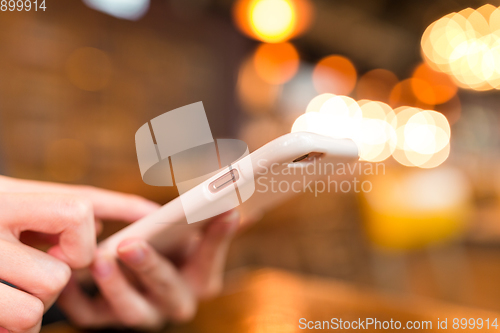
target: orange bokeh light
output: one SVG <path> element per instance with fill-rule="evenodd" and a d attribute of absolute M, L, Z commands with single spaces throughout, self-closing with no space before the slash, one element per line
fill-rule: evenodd
<path fill-rule="evenodd" d="M 281 43 L 277 44 L 261 44 L 256 51 L 253 58 L 253 62 L 257 73 L 265 82 L 272 84 L 281 84 L 286 82 L 292 78 L 296 74 L 299 67 L 299 54 L 293 45 L 289 43 Z"/>
<path fill-rule="evenodd" d="M 350 60 L 342 56 L 334 55 L 321 59 L 316 66 L 313 72 L 313 84 L 318 93 L 330 93 L 342 95 L 347 95 L 351 93 L 355 87 L 357 76 L 356 69 Z"/>
<path fill-rule="evenodd" d="M 262 114 L 270 112 L 273 110 L 278 100 L 281 90 L 281 86 L 276 85 L 272 85 L 263 80 L 258 74 L 255 68 L 252 58 L 248 58 L 241 65 L 238 76 L 237 90 L 238 96 L 242 104 L 243 109 L 252 114 Z"/>
<path fill-rule="evenodd" d="M 402 81 L 396 84 L 392 90 L 389 97 L 389 102 L 390 106 L 394 108 L 402 106 L 409 106 L 416 107 L 424 109 L 432 109 L 433 105 L 428 104 L 421 101 L 417 98 L 413 90 L 413 86 L 424 86 L 429 89 L 429 85 L 425 86 L 427 83 L 421 80 L 411 78 Z M 418 83 L 414 83 L 415 79 L 419 81 Z"/>
<path fill-rule="evenodd" d="M 398 83 L 398 79 L 396 75 L 389 70 L 381 69 L 375 69 L 368 72 L 361 76 L 357 84 L 356 89 L 356 95 L 358 99 L 365 99 L 374 101 L 389 102 L 389 97 L 392 90 L 394 86 Z"/>
<path fill-rule="evenodd" d="M 422 62 L 415 70 L 412 76 L 413 80 L 411 81 L 413 92 L 418 99 L 424 103 L 430 105 L 435 105 L 444 103 L 450 100 L 457 92 L 458 88 L 447 74 L 441 73 L 434 70 L 428 65 Z"/>

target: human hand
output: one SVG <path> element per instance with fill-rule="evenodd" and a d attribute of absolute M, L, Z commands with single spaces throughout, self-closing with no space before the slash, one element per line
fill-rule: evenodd
<path fill-rule="evenodd" d="M 198 300 L 214 296 L 221 290 L 224 264 L 231 237 L 238 227 L 239 215 L 236 210 L 217 217 L 210 221 L 190 253 L 182 264 L 176 266 L 168 259 L 157 252 L 146 242 L 140 239 L 128 239 L 121 242 L 117 250 L 121 265 L 106 253 L 98 251 L 97 257 L 92 267 L 92 274 L 100 291 L 99 297 L 91 298 L 83 292 L 75 279 L 71 279 L 59 298 L 58 304 L 72 321 L 81 327 L 94 328 L 110 326 L 124 326 L 139 329 L 160 329 L 167 321 L 178 322 L 189 320 L 194 315 Z M 131 274 L 133 279 L 127 277 Z"/>
<path fill-rule="evenodd" d="M 95 219 L 117 219 L 133 221 L 156 209 L 159 206 L 141 198 L 83 186 L 60 185 L 40 182 L 21 180 L 0 176 L 0 262 L 0 279 L 16 286 L 16 289 L 0 282 L 0 332 L 39 332 L 43 314 L 53 303 L 70 278 L 71 270 L 88 266 L 94 257 L 96 245 L 95 228 Z M 49 240 L 54 243 L 46 253 L 20 242 L 20 236 L 27 231 L 35 232 L 43 240 Z"/>

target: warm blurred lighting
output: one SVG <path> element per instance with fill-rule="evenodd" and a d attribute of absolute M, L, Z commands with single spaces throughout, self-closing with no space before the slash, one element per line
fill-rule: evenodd
<path fill-rule="evenodd" d="M 310 23 L 312 16 L 312 6 L 309 0 L 238 0 L 235 4 L 233 8 L 234 17 L 237 25 L 242 32 L 251 37 L 269 43 L 277 43 L 286 41 L 296 36 L 306 30 Z"/>
<path fill-rule="evenodd" d="M 293 32 L 293 28 L 295 24 L 295 13 L 293 5 L 290 0 L 261 0 L 252 2 L 250 9 L 250 19 L 252 31 L 264 41 L 267 42 L 280 42 L 289 39 Z"/>
<path fill-rule="evenodd" d="M 398 83 L 398 79 L 396 75 L 390 71 L 383 69 L 375 69 L 368 72 L 361 76 L 357 84 L 356 89 L 356 97 L 359 99 L 365 99 L 375 101 L 379 101 L 383 102 L 388 103 L 390 94 L 394 86 Z"/>
<path fill-rule="evenodd" d="M 370 240 L 382 248 L 397 250 L 404 250 L 422 248 L 432 244 L 441 243 L 455 238 L 465 231 L 467 218 L 470 211 L 472 191 L 466 178 L 460 170 L 448 167 L 444 167 L 434 170 L 418 170 L 401 172 L 393 169 L 390 173 L 369 178 L 373 186 L 373 190 L 362 194 L 365 200 L 362 201 L 365 210 L 366 228 Z"/>
<path fill-rule="evenodd" d="M 276 85 L 272 85 L 263 80 L 258 74 L 254 65 L 254 60 L 251 58 L 243 62 L 240 68 L 238 76 L 237 89 L 238 96 L 245 111 L 255 114 L 269 113 L 276 104 L 281 91 L 281 86 Z"/>
<path fill-rule="evenodd" d="M 362 117 L 361 110 L 355 101 L 348 97 L 344 96 L 334 96 L 323 102 L 318 112 L 307 112 L 299 117 L 292 126 L 292 132 L 306 131 L 336 138 L 347 138 L 354 139 L 359 136 L 360 127 L 359 123 Z"/>
<path fill-rule="evenodd" d="M 150 0 L 83 0 L 84 3 L 91 8 L 105 13 L 112 16 L 119 18 L 131 20 L 137 20 L 142 17 L 146 13 L 148 9 L 150 4 Z"/>
<path fill-rule="evenodd" d="M 390 94 L 389 99 L 389 103 L 391 107 L 396 108 L 402 106 L 409 106 L 416 107 L 424 109 L 433 109 L 434 105 L 427 104 L 418 99 L 414 92 L 414 88 L 412 88 L 418 84 L 413 83 L 416 79 L 411 78 L 402 81 L 396 84 L 393 88 Z M 429 89 L 429 85 L 425 86 Z"/>
<path fill-rule="evenodd" d="M 312 99 L 307 106 L 306 111 L 306 113 L 311 112 L 319 112 L 323 104 L 328 100 L 333 97 L 335 97 L 335 95 L 330 93 L 325 93 L 317 96 Z"/>
<path fill-rule="evenodd" d="M 257 49 L 254 55 L 254 63 L 257 74 L 266 82 L 272 84 L 281 84 L 287 82 L 296 74 L 299 67 L 299 54 L 293 45 L 289 43 L 280 43 L 278 44 L 261 44 Z"/>
<path fill-rule="evenodd" d="M 45 158 L 45 169 L 48 176 L 55 180 L 67 182 L 71 182 L 79 180 L 87 173 L 89 162 L 89 155 L 87 147 L 80 141 L 72 139 L 62 139 L 50 143 L 46 151 Z"/>
<path fill-rule="evenodd" d="M 398 162 L 406 166 L 416 166 L 422 168 L 432 168 L 441 164 L 448 158 L 449 152 L 449 146 L 451 133 L 449 124 L 445 116 L 438 112 L 434 111 L 423 111 L 417 108 L 401 107 L 395 110 L 398 124 L 396 128 L 397 143 L 396 148 L 392 155 Z"/>
<path fill-rule="evenodd" d="M 300 131 L 310 132 L 327 136 L 330 136 L 331 133 L 329 129 L 328 118 L 326 115 L 318 112 L 310 112 L 301 115 L 297 118 L 292 127 L 291 132 L 302 132 Z"/>
<path fill-rule="evenodd" d="M 448 101 L 456 95 L 458 88 L 448 75 L 435 71 L 426 64 L 422 62 L 415 70 L 412 76 L 413 80 L 411 82 L 414 95 L 421 101 L 429 105 L 435 105 L 444 103 Z"/>
<path fill-rule="evenodd" d="M 469 8 L 463 10 L 458 13 L 451 13 L 434 22 L 427 28 L 422 37 L 421 44 L 423 56 L 429 65 L 434 69 L 452 76 L 456 84 L 463 88 L 478 90 L 500 89 L 500 9 L 488 4 L 483 6 L 476 10 Z"/>
<path fill-rule="evenodd" d="M 360 138 L 356 141 L 360 151 L 360 158 L 365 161 L 378 162 L 385 160 L 392 154 L 396 146 L 396 132 L 392 125 L 395 120 L 395 113 L 389 106 L 381 102 L 367 101 L 360 101 L 359 103 L 362 113 L 362 120 L 360 134 Z"/>
<path fill-rule="evenodd" d="M 111 63 L 107 54 L 99 49 L 88 47 L 84 47 L 76 50 L 71 54 L 66 63 L 66 70 L 68 77 L 73 84 L 82 90 L 91 91 L 97 91 L 106 87 L 109 82 L 111 74 Z"/>
<path fill-rule="evenodd" d="M 352 92 L 356 83 L 357 75 L 355 67 L 350 60 L 344 57 L 335 55 L 322 58 L 316 66 L 313 73 L 313 82 L 318 93 L 331 93 L 341 95 L 347 95 Z"/>
<path fill-rule="evenodd" d="M 396 161 L 405 166 L 425 168 L 433 168 L 443 163 L 449 157 L 451 130 L 447 118 L 439 112 L 404 106 L 394 110 L 388 105 L 379 101 L 362 100 L 357 102 L 348 97 L 325 93 L 317 96 L 311 100 L 305 113 L 298 117 L 292 127 L 291 132 L 307 131 L 335 138 L 350 138 L 358 145 L 361 160 L 373 162 L 380 162 L 392 155 Z"/>
<path fill-rule="evenodd" d="M 405 136 L 408 147 L 413 150 L 422 154 L 433 154 L 438 152 L 444 148 L 449 142 L 451 133 L 449 125 L 446 118 L 440 113 L 433 111 L 422 111 L 411 117 L 408 121 L 405 127 Z"/>

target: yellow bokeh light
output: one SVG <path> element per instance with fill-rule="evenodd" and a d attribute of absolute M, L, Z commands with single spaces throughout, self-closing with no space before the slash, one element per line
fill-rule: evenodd
<path fill-rule="evenodd" d="M 326 93 L 317 96 L 311 100 L 305 113 L 296 119 L 292 127 L 292 132 L 306 131 L 336 138 L 346 138 L 351 139 L 357 144 L 361 160 L 372 162 L 380 162 L 392 155 L 400 164 L 411 167 L 432 168 L 441 165 L 449 156 L 451 131 L 447 118 L 441 113 L 434 111 L 405 106 L 393 110 L 389 105 L 378 101 L 362 100 L 357 102 L 351 98 Z"/>
<path fill-rule="evenodd" d="M 304 32 L 310 25 L 313 15 L 313 7 L 310 0 L 238 0 L 234 3 L 233 10 L 233 14 L 234 20 L 237 26 L 243 33 L 252 38 L 268 43 L 278 43 L 286 41 Z"/>
<path fill-rule="evenodd" d="M 452 13 L 445 16 L 430 25 L 423 34 L 421 44 L 423 56 L 429 66 L 433 69 L 450 75 L 459 87 L 481 91 L 495 89 L 500 89 L 500 9 L 488 4 L 481 7 L 476 10 L 469 8 L 463 10 L 458 13 Z"/>
<path fill-rule="evenodd" d="M 424 111 L 416 108 L 402 107 L 396 110 L 398 126 L 396 128 L 397 143 L 396 148 L 393 153 L 393 157 L 400 163 L 406 166 L 414 166 L 424 168 L 428 168 L 438 166 L 446 160 L 449 154 L 449 145 L 451 133 L 450 126 L 445 116 L 437 112 L 428 110 Z"/>
<path fill-rule="evenodd" d="M 363 193 L 361 203 L 365 213 L 367 235 L 371 241 L 387 250 L 426 249 L 431 244 L 436 244 L 450 241 L 465 232 L 472 208 L 472 188 L 462 171 L 444 165 L 442 168 L 433 170 L 402 170 L 398 168 L 393 168 L 390 173 L 369 177 L 373 185 L 373 191 Z"/>
<path fill-rule="evenodd" d="M 254 1 L 250 8 L 250 19 L 252 31 L 264 41 L 271 43 L 280 42 L 289 39 L 293 33 L 296 18 L 294 8 L 292 2 L 289 0 L 261 0 L 257 1 Z"/>
<path fill-rule="evenodd" d="M 380 162 L 386 159 L 391 155 L 395 148 L 397 139 L 394 127 L 392 125 L 395 118 L 395 114 L 387 104 L 380 102 L 368 101 L 367 100 L 358 102 L 362 112 L 362 118 L 360 135 L 356 143 L 358 144 L 360 152 L 360 159 L 372 162 Z"/>
<path fill-rule="evenodd" d="M 335 97 L 335 95 L 330 93 L 325 93 L 317 96 L 312 99 L 309 103 L 306 109 L 306 113 L 309 112 L 319 112 L 323 104 L 328 100 L 333 97 Z"/>

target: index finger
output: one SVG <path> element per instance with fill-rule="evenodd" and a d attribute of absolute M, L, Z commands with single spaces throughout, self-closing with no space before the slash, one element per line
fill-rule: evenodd
<path fill-rule="evenodd" d="M 90 186 L 82 185 L 73 185 L 49 183 L 45 182 L 28 180 L 16 180 L 6 177 L 0 177 L 2 180 L 2 186 L 4 191 L 19 193 L 20 192 L 38 193 L 42 192 L 45 193 L 68 194 L 82 196 L 90 200 L 93 206 L 95 216 L 102 219 L 122 220 L 128 222 L 133 222 L 152 212 L 160 207 L 158 204 L 136 195 L 121 193 L 109 190 L 101 189 Z"/>
<path fill-rule="evenodd" d="M 50 253 L 67 263 L 71 268 L 81 268 L 91 264 L 96 246 L 95 231 L 95 225 L 93 215 L 92 204 L 87 200 L 69 195 L 22 193 L 2 193 L 0 197 L 0 224 L 7 227 L 15 238 L 19 238 L 21 232 L 27 230 L 36 231 L 51 234 L 59 234 L 59 243 L 50 249 Z"/>

